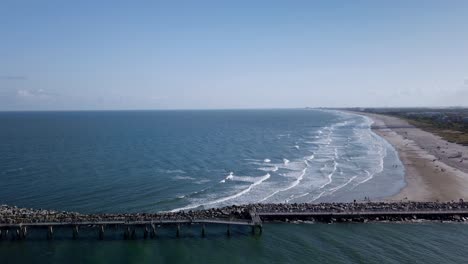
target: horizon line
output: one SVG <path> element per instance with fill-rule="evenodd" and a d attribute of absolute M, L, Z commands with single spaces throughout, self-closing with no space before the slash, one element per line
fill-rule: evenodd
<path fill-rule="evenodd" d="M 276 107 L 254 108 L 175 108 L 159 109 L 155 108 L 129 109 L 35 109 L 13 110 L 0 110 L 0 113 L 13 112 L 107 112 L 130 111 L 203 111 L 236 110 L 280 110 L 315 109 L 354 109 L 358 108 L 375 109 L 399 109 L 406 108 L 415 109 L 419 108 L 436 109 L 454 109 L 458 108 L 460 109 L 464 109 L 468 108 L 468 106 L 382 106 L 378 107 L 364 106 L 330 107 L 324 106 L 316 107 L 307 106 L 303 107 Z"/>

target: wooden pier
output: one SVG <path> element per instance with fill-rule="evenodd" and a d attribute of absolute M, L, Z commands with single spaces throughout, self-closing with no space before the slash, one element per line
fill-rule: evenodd
<path fill-rule="evenodd" d="M 181 225 L 201 225 L 201 236 L 206 237 L 206 225 L 222 225 L 227 226 L 226 233 L 229 237 L 231 234 L 231 226 L 242 226 L 251 227 L 252 234 L 261 234 L 262 223 L 258 214 L 252 213 L 252 220 L 232 219 L 170 219 L 160 220 L 138 221 L 92 221 L 70 222 L 46 222 L 30 223 L 0 224 L 0 240 L 9 237 L 16 240 L 24 240 L 27 236 L 27 230 L 36 229 L 47 229 L 45 237 L 49 240 L 54 239 L 54 230 L 57 228 L 71 228 L 71 237 L 76 240 L 79 236 L 79 230 L 83 228 L 97 228 L 98 238 L 102 241 L 105 237 L 105 230 L 107 227 L 124 229 L 123 239 L 136 239 L 136 228 L 143 229 L 143 239 L 156 237 L 157 227 L 176 226 L 176 237 L 181 237 Z"/>
<path fill-rule="evenodd" d="M 8 206 L 0 206 L 0 240 L 4 239 L 24 240 L 29 236 L 33 237 L 31 230 L 45 230 L 43 237 L 50 240 L 63 235 L 63 231 L 69 229 L 69 238 L 78 239 L 82 231 L 84 236 L 91 229 L 98 239 L 105 240 L 107 231 L 108 237 L 115 237 L 116 231 L 121 232 L 124 239 L 149 238 L 156 238 L 159 232 L 168 234 L 157 228 L 168 227 L 174 231 L 176 237 L 183 237 L 183 231 L 182 226 L 199 226 L 201 237 L 207 236 L 207 227 L 215 225 L 226 227 L 226 236 L 231 236 L 233 227 L 250 227 L 253 235 L 258 235 L 262 234 L 262 223 L 273 221 L 288 222 L 301 220 L 327 223 L 342 222 L 411 222 L 425 220 L 443 222 L 468 222 L 468 203 L 461 200 L 457 202 L 437 203 L 439 202 L 348 203 L 293 204 L 259 204 L 206 209 L 197 211 L 165 212 L 158 213 L 88 214 L 19 208 Z M 53 233 L 59 230 L 62 232 Z"/>

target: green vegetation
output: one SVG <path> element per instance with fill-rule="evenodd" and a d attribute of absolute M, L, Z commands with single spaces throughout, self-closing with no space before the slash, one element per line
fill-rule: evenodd
<path fill-rule="evenodd" d="M 441 123 L 429 118 L 422 118 L 403 116 L 398 115 L 398 117 L 402 118 L 406 120 L 411 124 L 422 129 L 435 134 L 450 142 L 456 143 L 468 146 L 468 129 L 465 125 L 458 123 L 451 122 L 447 122 Z"/>
<path fill-rule="evenodd" d="M 353 108 L 350 110 L 389 115 L 404 119 L 413 125 L 424 130 L 435 134 L 450 142 L 456 143 L 468 146 L 468 108 L 454 107 L 449 108 Z"/>

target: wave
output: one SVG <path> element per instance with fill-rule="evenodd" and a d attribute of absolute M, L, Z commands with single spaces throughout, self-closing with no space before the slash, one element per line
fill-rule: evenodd
<path fill-rule="evenodd" d="M 185 174 L 186 172 L 182 170 L 178 169 L 170 170 L 171 169 L 167 170 L 161 170 L 164 172 L 170 174 L 177 174 L 175 173 L 180 174 Z"/>
<path fill-rule="evenodd" d="M 292 195 L 285 201 L 288 203 L 293 200 L 301 198 L 306 196 L 310 194 L 309 192 L 305 193 L 295 196 L 297 195 Z"/>
<path fill-rule="evenodd" d="M 197 181 L 193 182 L 196 184 L 204 184 L 209 182 L 212 180 L 206 179 L 202 179 Z"/>
<path fill-rule="evenodd" d="M 260 170 L 270 172 L 275 172 L 279 170 L 278 166 L 274 165 L 276 166 L 266 167 L 261 167 L 257 169 Z"/>
<path fill-rule="evenodd" d="M 318 199 L 323 196 L 323 195 L 325 192 L 326 191 L 322 191 L 320 194 L 313 198 L 310 202 L 312 202 Z"/>
<path fill-rule="evenodd" d="M 319 189 L 323 189 L 326 186 L 332 183 L 333 180 L 332 177 L 336 171 L 338 166 L 338 163 L 334 160 L 333 159 L 334 164 L 332 172 L 327 175 L 328 181 L 328 182 L 322 185 Z"/>
<path fill-rule="evenodd" d="M 201 206 L 213 205 L 215 204 L 224 202 L 241 196 L 251 191 L 252 188 L 260 184 L 270 178 L 270 174 L 268 172 L 267 174 L 263 176 L 259 179 L 253 183 L 247 188 L 235 194 L 212 201 L 204 203 L 193 205 L 188 206 L 171 210 L 171 212 L 176 212 L 178 211 L 192 209 L 197 208 Z"/>
<path fill-rule="evenodd" d="M 195 179 L 194 177 L 186 176 L 178 176 L 180 175 L 173 177 L 173 179 L 180 180 L 195 180 Z"/>
<path fill-rule="evenodd" d="M 262 202 L 268 199 L 281 192 L 283 192 L 291 189 L 295 187 L 302 181 L 307 170 L 309 166 L 308 165 L 307 161 L 304 161 L 305 165 L 306 163 L 306 168 L 303 169 L 301 173 L 292 184 L 287 187 L 283 189 L 278 190 L 272 193 L 266 197 L 260 200 L 259 202 Z"/>
<path fill-rule="evenodd" d="M 219 182 L 221 183 L 225 183 L 226 180 L 232 180 L 234 178 L 233 173 L 234 172 L 230 172 L 228 176 L 224 179 Z"/>
<path fill-rule="evenodd" d="M 351 177 L 346 183 L 345 183 L 336 187 L 329 189 L 329 194 L 331 194 L 346 186 L 350 183 L 355 179 L 358 177 L 356 176 Z"/>
<path fill-rule="evenodd" d="M 385 145 L 382 145 L 379 137 L 374 135 L 367 120 L 355 118 L 350 119 L 348 114 L 347 118 L 352 121 L 340 119 L 334 124 L 314 132 L 310 132 L 310 136 L 315 138 L 310 141 L 294 141 L 288 145 L 297 149 L 299 153 L 305 152 L 300 160 L 292 154 L 289 157 L 291 161 L 285 158 L 281 161 L 275 159 L 280 153 L 268 154 L 264 156 L 273 155 L 274 162 L 267 158 L 263 159 L 246 159 L 248 164 L 253 164 L 253 169 L 264 171 L 268 174 L 261 177 L 237 176 L 232 172 L 219 182 L 223 183 L 230 181 L 247 182 L 251 185 L 245 184 L 241 187 L 235 184 L 225 186 L 234 194 L 224 197 L 217 199 L 209 198 L 218 193 L 213 189 L 202 195 L 198 195 L 189 200 L 192 204 L 172 211 L 177 211 L 195 208 L 202 206 L 210 206 L 226 202 L 244 195 L 242 199 L 233 201 L 261 202 L 270 201 L 271 197 L 288 202 L 299 199 L 314 201 L 339 191 L 338 196 L 347 193 L 357 186 L 371 180 L 376 175 L 383 170 L 383 164 L 386 153 Z M 258 187 L 254 187 L 271 178 L 270 174 L 279 170 L 292 171 L 285 175 L 286 180 L 276 181 L 276 178 Z M 327 163 L 320 169 L 322 162 Z M 283 152 L 283 157 L 290 155 Z M 305 140 L 311 138 L 306 135 Z M 345 131 L 344 126 L 348 126 Z M 305 166 L 299 163 L 303 162 Z"/>

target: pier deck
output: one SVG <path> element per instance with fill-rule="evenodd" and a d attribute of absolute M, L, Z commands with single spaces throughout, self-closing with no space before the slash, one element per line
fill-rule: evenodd
<path fill-rule="evenodd" d="M 410 222 L 422 220 L 437 221 L 468 222 L 468 203 L 461 200 L 457 202 L 394 202 L 356 203 L 284 204 L 256 204 L 188 211 L 152 213 L 93 214 L 82 214 L 70 212 L 19 208 L 4 205 L 0 206 L 0 239 L 8 237 L 21 240 L 26 239 L 29 229 L 47 229 L 47 238 L 52 239 L 54 235 L 54 229 L 70 228 L 74 239 L 78 237 L 79 229 L 97 229 L 99 239 L 103 239 L 106 228 L 111 226 L 111 232 L 117 230 L 124 230 L 124 239 L 134 239 L 143 231 L 144 238 L 155 238 L 158 227 L 171 226 L 176 227 L 176 236 L 180 237 L 182 225 L 200 225 L 202 237 L 206 235 L 206 225 L 219 225 L 226 226 L 227 235 L 231 236 L 231 226 L 251 227 L 253 234 L 262 234 L 262 222 L 281 221 L 286 222 L 298 220 L 304 220 L 329 223 L 336 222 L 356 222 L 379 221 L 393 222 L 404 221 Z"/>
<path fill-rule="evenodd" d="M 332 212 L 315 212 L 311 211 L 307 212 L 261 212 L 257 213 L 259 217 L 267 217 L 271 218 L 280 217 L 345 217 L 357 217 L 380 216 L 414 216 L 412 215 L 421 216 L 452 216 L 450 215 L 468 216 L 468 210 L 414 210 L 410 211 L 354 211 Z"/>
<path fill-rule="evenodd" d="M 37 227 L 60 226 L 83 226 L 106 225 L 111 225 L 134 226 L 157 225 L 165 225 L 198 224 L 212 224 L 229 225 L 250 226 L 254 226 L 257 224 L 251 221 L 214 219 L 200 219 L 188 220 L 182 219 L 180 220 L 165 220 L 143 221 L 95 221 L 73 222 L 46 222 L 32 223 L 24 222 L 26 223 L 6 224 L 0 224 L 0 228 L 12 228 L 25 226 L 30 227 Z"/>

